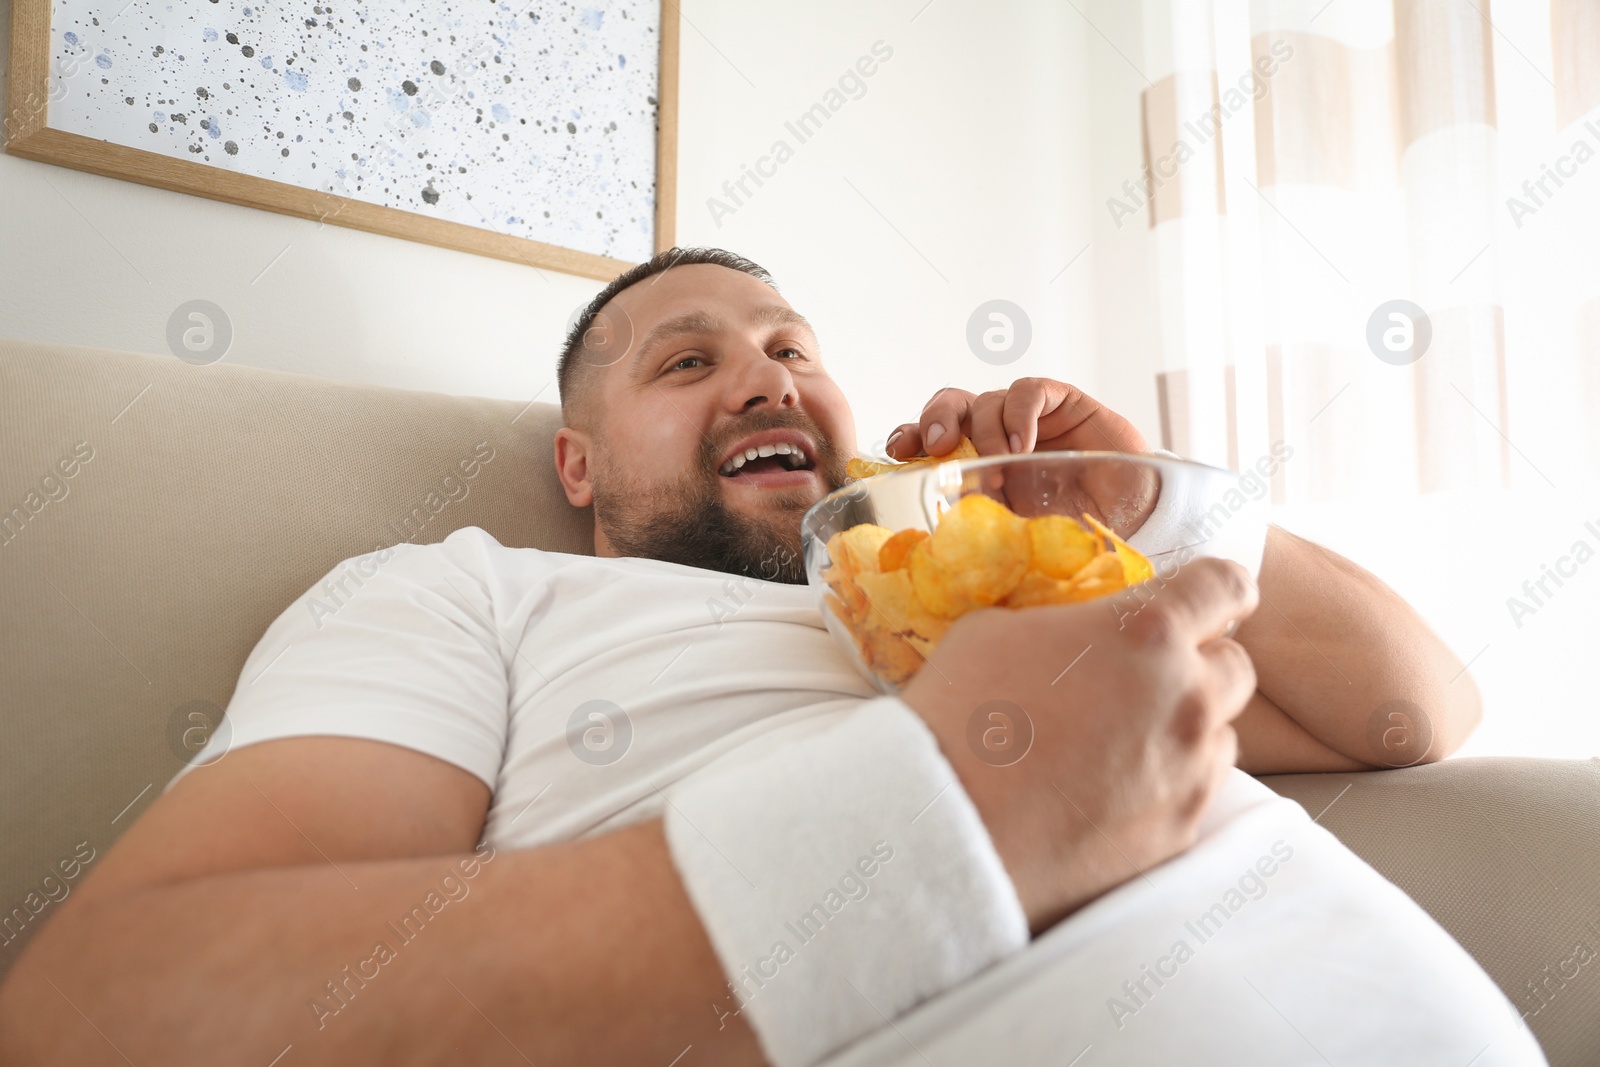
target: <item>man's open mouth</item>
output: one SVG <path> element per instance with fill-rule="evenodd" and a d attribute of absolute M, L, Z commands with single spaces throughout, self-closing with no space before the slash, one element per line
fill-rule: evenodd
<path fill-rule="evenodd" d="M 725 456 L 718 469 L 720 476 L 736 480 L 792 482 L 800 479 L 781 477 L 794 472 L 810 472 L 815 466 L 812 449 L 803 436 L 792 432 L 771 431 L 755 435 L 740 442 L 738 447 Z"/>

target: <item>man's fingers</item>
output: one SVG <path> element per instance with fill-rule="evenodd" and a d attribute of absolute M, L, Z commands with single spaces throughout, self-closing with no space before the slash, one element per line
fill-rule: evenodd
<path fill-rule="evenodd" d="M 1232 721 L 1243 711 L 1257 687 L 1257 675 L 1251 658 L 1242 645 L 1230 639 L 1216 639 L 1201 645 L 1199 650 L 1208 675 L 1208 691 L 1212 696 L 1213 724 Z"/>
<path fill-rule="evenodd" d="M 978 395 L 949 387 L 940 390 L 927 402 L 917 423 L 903 425 L 892 435 L 886 449 L 894 459 L 905 460 L 921 454 L 944 457 L 956 447 L 963 434 L 970 437 L 981 455 L 1025 453 L 1041 448 L 1137 452 L 1149 451 L 1145 438 L 1129 421 L 1068 383 L 1042 378 L 1022 378 L 1007 388 Z"/>
<path fill-rule="evenodd" d="M 971 406 L 971 438 L 980 453 L 985 455 L 1032 452 L 1042 437 L 1054 436 L 1042 433 L 1042 418 L 1060 404 L 1071 388 L 1062 383 L 1040 378 L 1026 378 L 1015 381 L 1009 388 L 980 394 Z"/>
<path fill-rule="evenodd" d="M 1038 378 L 1026 378 L 1016 381 L 1005 394 L 1002 417 L 1008 442 L 1015 445 L 1012 451 L 1024 453 L 1033 451 L 1041 435 L 1039 431 L 1041 415 L 1059 402 L 1059 398 L 1052 399 L 1050 387 L 1054 386 L 1059 391 L 1061 384 Z"/>
<path fill-rule="evenodd" d="M 890 457 L 899 460 L 907 460 L 918 455 L 922 448 L 921 427 L 916 423 L 905 423 L 896 428 L 887 439 L 886 450 Z"/>
<path fill-rule="evenodd" d="M 1011 452 L 1008 430 L 1003 420 L 1006 393 L 997 391 L 978 395 L 971 404 L 968 434 L 980 455 L 1003 455 Z"/>
<path fill-rule="evenodd" d="M 1138 597 L 1137 603 L 1129 605 L 1135 612 L 1125 623 L 1130 629 L 1149 638 L 1197 645 L 1215 638 L 1225 630 L 1231 621 L 1247 617 L 1257 608 L 1259 593 L 1247 570 L 1233 560 L 1205 557 L 1187 562 L 1171 579 L 1152 579 L 1122 595 Z M 1152 590 L 1147 586 L 1158 580 L 1162 583 Z"/>
<path fill-rule="evenodd" d="M 921 448 L 928 456 L 941 456 L 950 452 L 958 445 L 974 399 L 974 394 L 964 390 L 947 388 L 939 391 L 926 405 L 918 422 L 921 433 Z"/>
<path fill-rule="evenodd" d="M 1215 747 L 1206 802 L 1196 814 L 1197 817 L 1203 817 L 1205 809 L 1209 804 L 1210 799 L 1218 793 L 1237 764 L 1238 758 L 1238 739 L 1236 729 L 1229 723 L 1220 727 L 1215 739 Z"/>
<path fill-rule="evenodd" d="M 1139 452 L 1148 451 L 1148 442 L 1141 432 L 1125 418 L 1074 386 L 1052 380 L 1036 379 L 1046 399 L 1038 423 L 1039 439 L 1049 441 L 1064 437 L 1071 437 L 1071 447 L 1079 450 Z"/>

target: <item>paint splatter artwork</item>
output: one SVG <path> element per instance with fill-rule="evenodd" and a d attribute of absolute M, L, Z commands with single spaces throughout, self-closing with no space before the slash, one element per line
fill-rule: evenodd
<path fill-rule="evenodd" d="M 646 260 L 653 250 L 660 0 L 624 0 L 604 4 L 443 2 L 413 5 L 130 0 L 123 8 L 80 0 L 54 0 L 49 126 L 101 140 L 493 231 L 630 261 Z"/>

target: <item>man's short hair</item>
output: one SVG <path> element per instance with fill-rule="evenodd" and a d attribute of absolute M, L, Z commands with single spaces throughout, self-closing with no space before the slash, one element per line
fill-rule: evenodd
<path fill-rule="evenodd" d="M 751 274 L 778 292 L 777 286 L 768 271 L 749 259 L 719 248 L 693 247 L 674 247 L 654 255 L 650 259 L 631 268 L 608 283 L 585 307 L 567 334 L 558 365 L 558 388 L 565 421 L 572 426 L 581 394 L 586 390 L 583 353 L 585 339 L 604 305 L 623 290 L 642 280 L 661 273 L 674 266 L 702 264 L 718 265 Z"/>

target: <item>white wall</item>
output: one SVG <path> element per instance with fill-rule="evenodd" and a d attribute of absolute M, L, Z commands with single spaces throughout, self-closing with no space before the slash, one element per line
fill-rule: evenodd
<path fill-rule="evenodd" d="M 1090 256 L 1050 283 L 1087 239 L 1090 222 L 1085 40 L 1082 23 L 1067 6 L 1041 4 L 994 6 L 963 0 L 868 5 L 796 5 L 753 12 L 748 4 L 718 0 L 687 5 L 683 57 L 697 80 L 685 93 L 680 214 L 683 241 L 726 245 L 773 269 L 783 291 L 818 327 L 825 359 L 855 402 L 862 444 L 868 447 L 900 422 L 914 418 L 933 391 L 948 384 L 986 390 L 1027 374 L 1050 374 L 1093 386 L 1093 292 Z M 814 104 L 878 40 L 894 52 L 868 80 L 865 96 L 849 102 L 734 214 L 714 220 L 707 201 L 769 150 L 775 138 L 796 142 L 783 126 Z M 978 304 L 996 297 L 1018 303 L 1033 322 L 1033 344 L 1020 361 L 1002 368 L 978 360 L 966 344 L 967 319 Z"/>
<path fill-rule="evenodd" d="M 1092 250 L 1060 272 L 1091 238 L 1097 218 L 1090 81 L 1105 59 L 1087 47 L 1093 34 L 1070 6 L 1038 3 L 994 7 L 969 0 L 906 0 L 892 4 L 754 5 L 723 0 L 691 0 L 683 6 L 678 243 L 727 246 L 769 267 L 789 299 L 816 323 L 831 367 L 855 400 L 863 446 L 881 438 L 943 384 L 988 389 L 1025 374 L 1049 374 L 1095 390 L 1095 306 L 1106 287 Z M 600 287 L 598 282 L 0 156 L 0 335 L 164 353 L 166 319 L 181 302 L 202 297 L 221 306 L 235 325 L 231 362 L 331 377 L 466 394 L 554 399 L 553 362 L 568 316 Z M 975 358 L 965 341 L 968 315 L 992 297 L 1015 301 L 1033 321 L 1032 348 L 1017 363 L 997 368 Z M 813 138 L 801 145 L 786 128 L 879 41 L 894 52 Z M 706 203 L 783 136 L 796 155 L 731 215 L 715 220 Z M 1154 399 L 1147 375 L 1115 374 L 1108 400 L 1153 431 Z M 0 0 L 0 22 L 9 25 L 9 0 Z"/>

